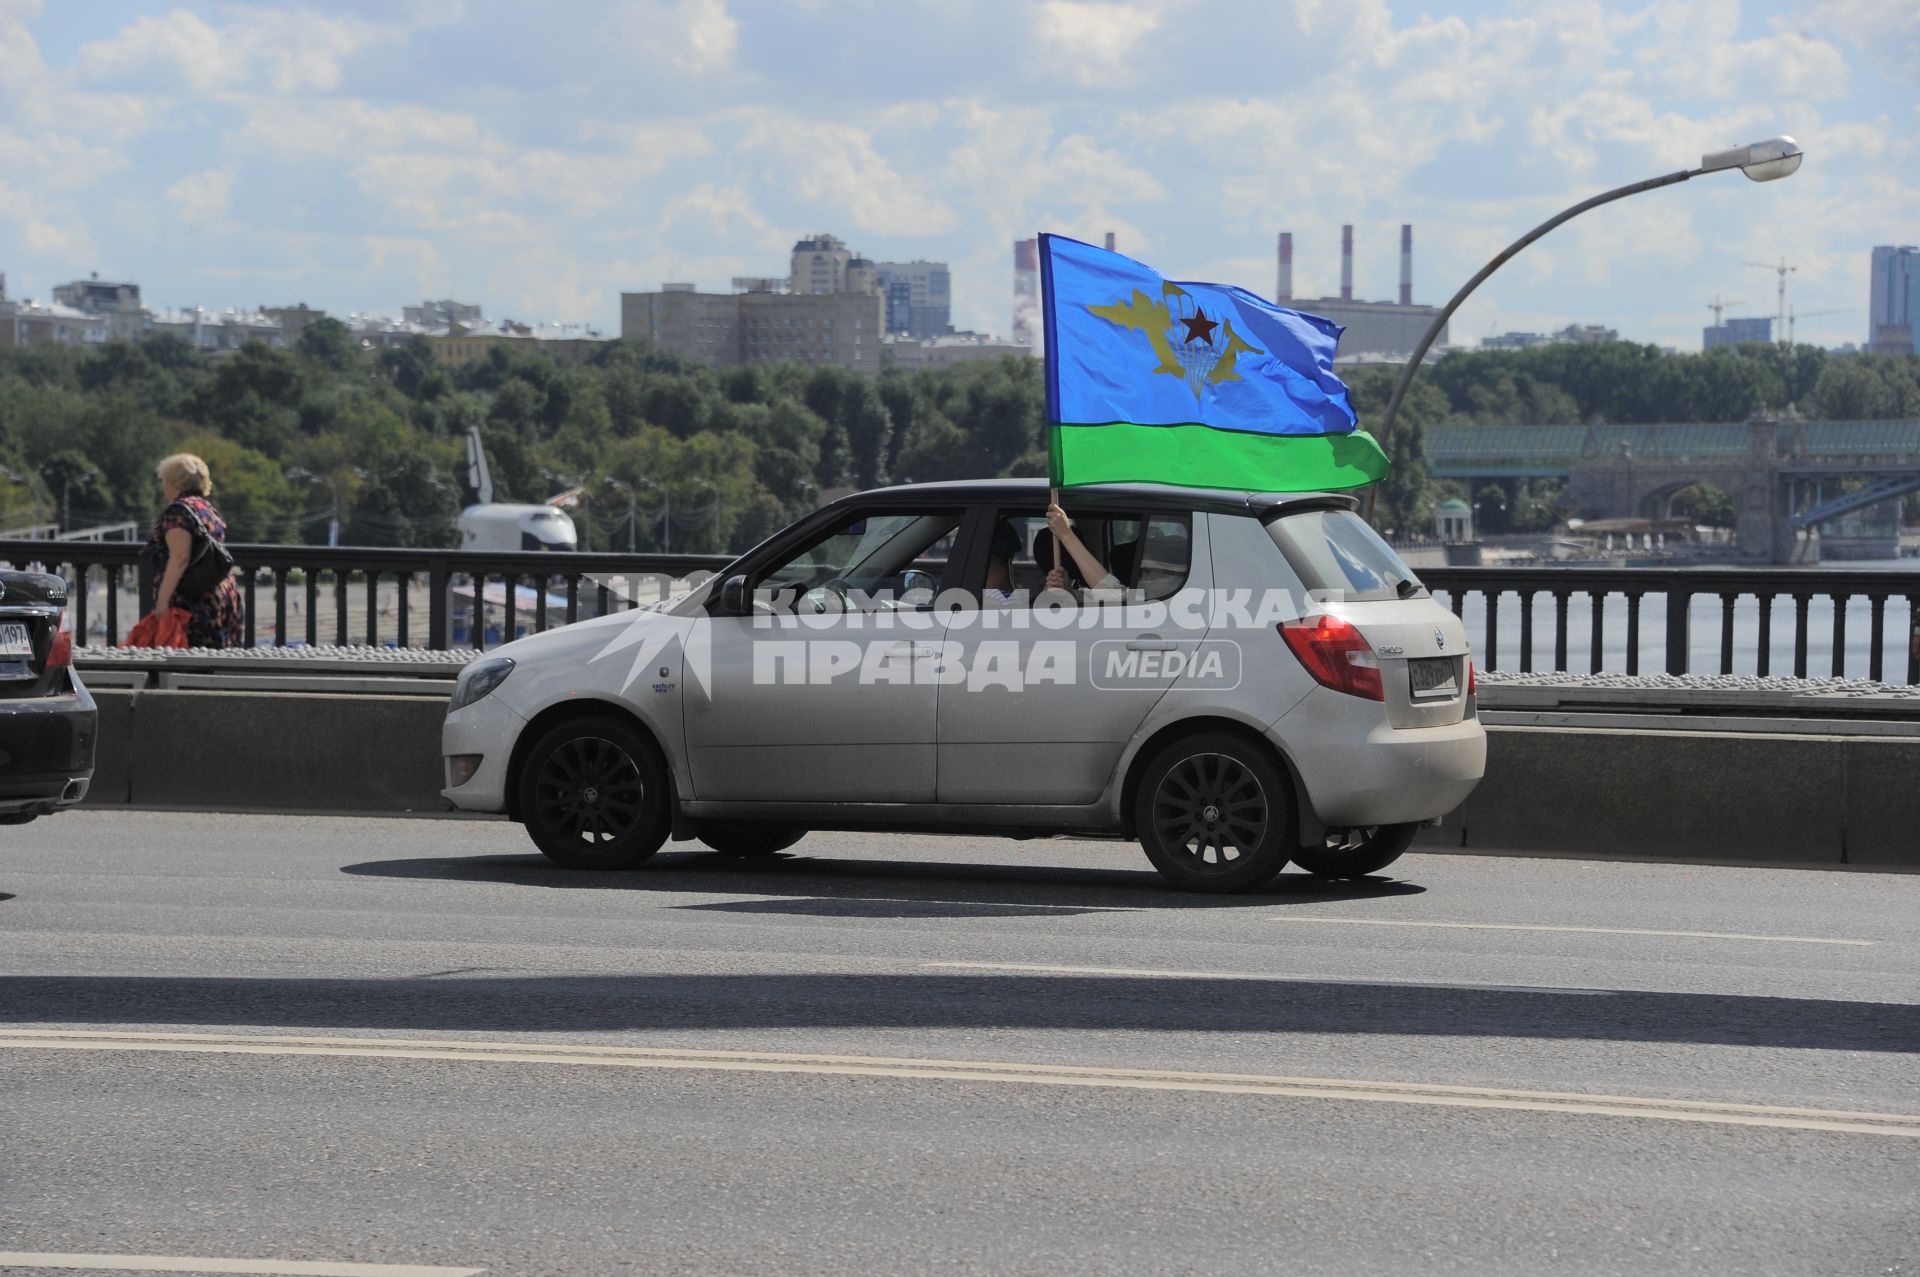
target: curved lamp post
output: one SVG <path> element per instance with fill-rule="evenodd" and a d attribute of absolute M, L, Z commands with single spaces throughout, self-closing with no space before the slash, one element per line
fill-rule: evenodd
<path fill-rule="evenodd" d="M 311 483 L 324 484 L 329 490 L 332 502 L 327 544 L 331 547 L 338 545 L 341 522 L 341 504 L 338 486 L 333 478 L 299 467 L 288 467 L 282 472 L 289 478 Z"/>
<path fill-rule="evenodd" d="M 1485 265 L 1451 299 L 1429 327 L 1403 371 L 1382 418 L 1377 438 L 1383 450 L 1388 447 L 1393 423 L 1403 399 L 1424 356 L 1460 305 L 1494 272 L 1528 246 L 1568 220 L 1591 209 L 1636 194 L 1683 182 L 1700 175 L 1739 169 L 1752 181 L 1769 181 L 1791 175 L 1800 167 L 1804 152 L 1791 136 L 1781 135 L 1760 142 L 1704 155 L 1698 168 L 1683 170 L 1614 189 L 1572 206 L 1522 236 Z M 1367 495 L 1370 514 L 1377 484 Z"/>
<path fill-rule="evenodd" d="M 688 482 L 711 492 L 713 499 L 711 509 L 713 553 L 721 553 L 725 551 L 720 543 L 720 518 L 721 512 L 719 487 L 711 481 L 698 477 L 691 477 Z"/>

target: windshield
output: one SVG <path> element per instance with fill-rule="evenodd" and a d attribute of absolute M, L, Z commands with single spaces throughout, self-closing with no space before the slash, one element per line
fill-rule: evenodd
<path fill-rule="evenodd" d="M 1425 592 L 1425 587 L 1388 544 L 1360 518 L 1348 510 L 1309 510 L 1278 517 L 1267 526 L 1270 534 L 1308 591 L 1337 593 L 1356 600 L 1408 598 Z"/>

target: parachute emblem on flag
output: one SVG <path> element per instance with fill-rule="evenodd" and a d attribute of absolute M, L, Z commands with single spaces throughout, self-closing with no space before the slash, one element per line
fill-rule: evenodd
<path fill-rule="evenodd" d="M 1159 301 L 1136 288 L 1129 302 L 1087 306 L 1089 312 L 1118 326 L 1145 333 L 1158 362 L 1151 372 L 1181 378 L 1201 403 L 1206 387 L 1241 378 L 1235 366 L 1241 354 L 1264 354 L 1235 333 L 1230 320 L 1209 317 L 1186 290 L 1173 282 L 1163 282 Z"/>

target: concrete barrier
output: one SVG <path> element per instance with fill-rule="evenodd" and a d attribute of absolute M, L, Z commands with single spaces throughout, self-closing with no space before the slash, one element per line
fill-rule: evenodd
<path fill-rule="evenodd" d="M 123 691 L 95 691 L 102 710 L 101 743 L 89 805 L 125 804 L 156 809 L 370 814 L 445 811 L 439 733 L 447 704 L 441 697 L 155 690 Z"/>
<path fill-rule="evenodd" d="M 1488 776 L 1459 810 L 1421 838 L 1424 849 L 1655 857 L 1659 859 L 1920 868 L 1920 738 L 1598 728 L 1489 726 Z"/>
<path fill-rule="evenodd" d="M 1920 736 L 1877 736 L 1738 731 L 1490 725 L 1488 776 L 1461 809 L 1421 836 L 1422 849 L 1920 869 Z M 100 755 L 88 804 L 217 811 L 380 814 L 445 812 L 438 736 L 446 701 L 438 696 L 103 689 L 94 693 L 101 709 Z"/>

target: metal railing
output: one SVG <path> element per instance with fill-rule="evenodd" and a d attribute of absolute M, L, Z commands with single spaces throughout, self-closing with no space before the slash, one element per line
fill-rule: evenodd
<path fill-rule="evenodd" d="M 1468 624 L 1481 668 L 1641 673 L 1643 665 L 1670 673 L 1826 674 L 1920 683 L 1920 570 L 1520 567 L 1434 567 L 1419 570 L 1421 579 Z M 607 553 L 544 554 L 282 545 L 233 545 L 247 610 L 245 645 L 369 645 L 484 648 L 492 642 L 663 598 L 677 583 L 718 571 L 732 561 L 729 556 Z M 0 564 L 64 572 L 73 584 L 76 638 L 116 646 L 147 605 L 154 583 L 142 579 L 137 544 L 0 540 Z M 1790 649 L 1776 662 L 1774 649 L 1790 632 Z"/>
<path fill-rule="evenodd" d="M 1920 570 L 1518 567 L 1437 567 L 1418 570 L 1421 580 L 1468 623 L 1481 668 L 1498 671 L 1510 655 L 1521 673 L 1540 670 L 1641 673 L 1646 633 L 1659 637 L 1652 668 L 1673 674 L 1699 673 L 1852 677 L 1920 683 Z M 1791 630 L 1791 655 L 1775 670 L 1774 647 Z M 1826 656 L 1825 669 L 1815 668 L 1815 654 Z"/>
<path fill-rule="evenodd" d="M 246 604 L 245 645 L 335 645 L 474 647 L 652 601 L 669 593 L 676 583 L 719 570 L 733 560 L 726 555 L 500 552 L 232 544 L 237 581 Z M 71 582 L 76 640 L 84 646 L 98 639 L 110 647 L 122 642 L 135 619 L 149 610 L 155 584 L 140 562 L 140 544 L 0 540 L 0 564 L 59 572 Z"/>

